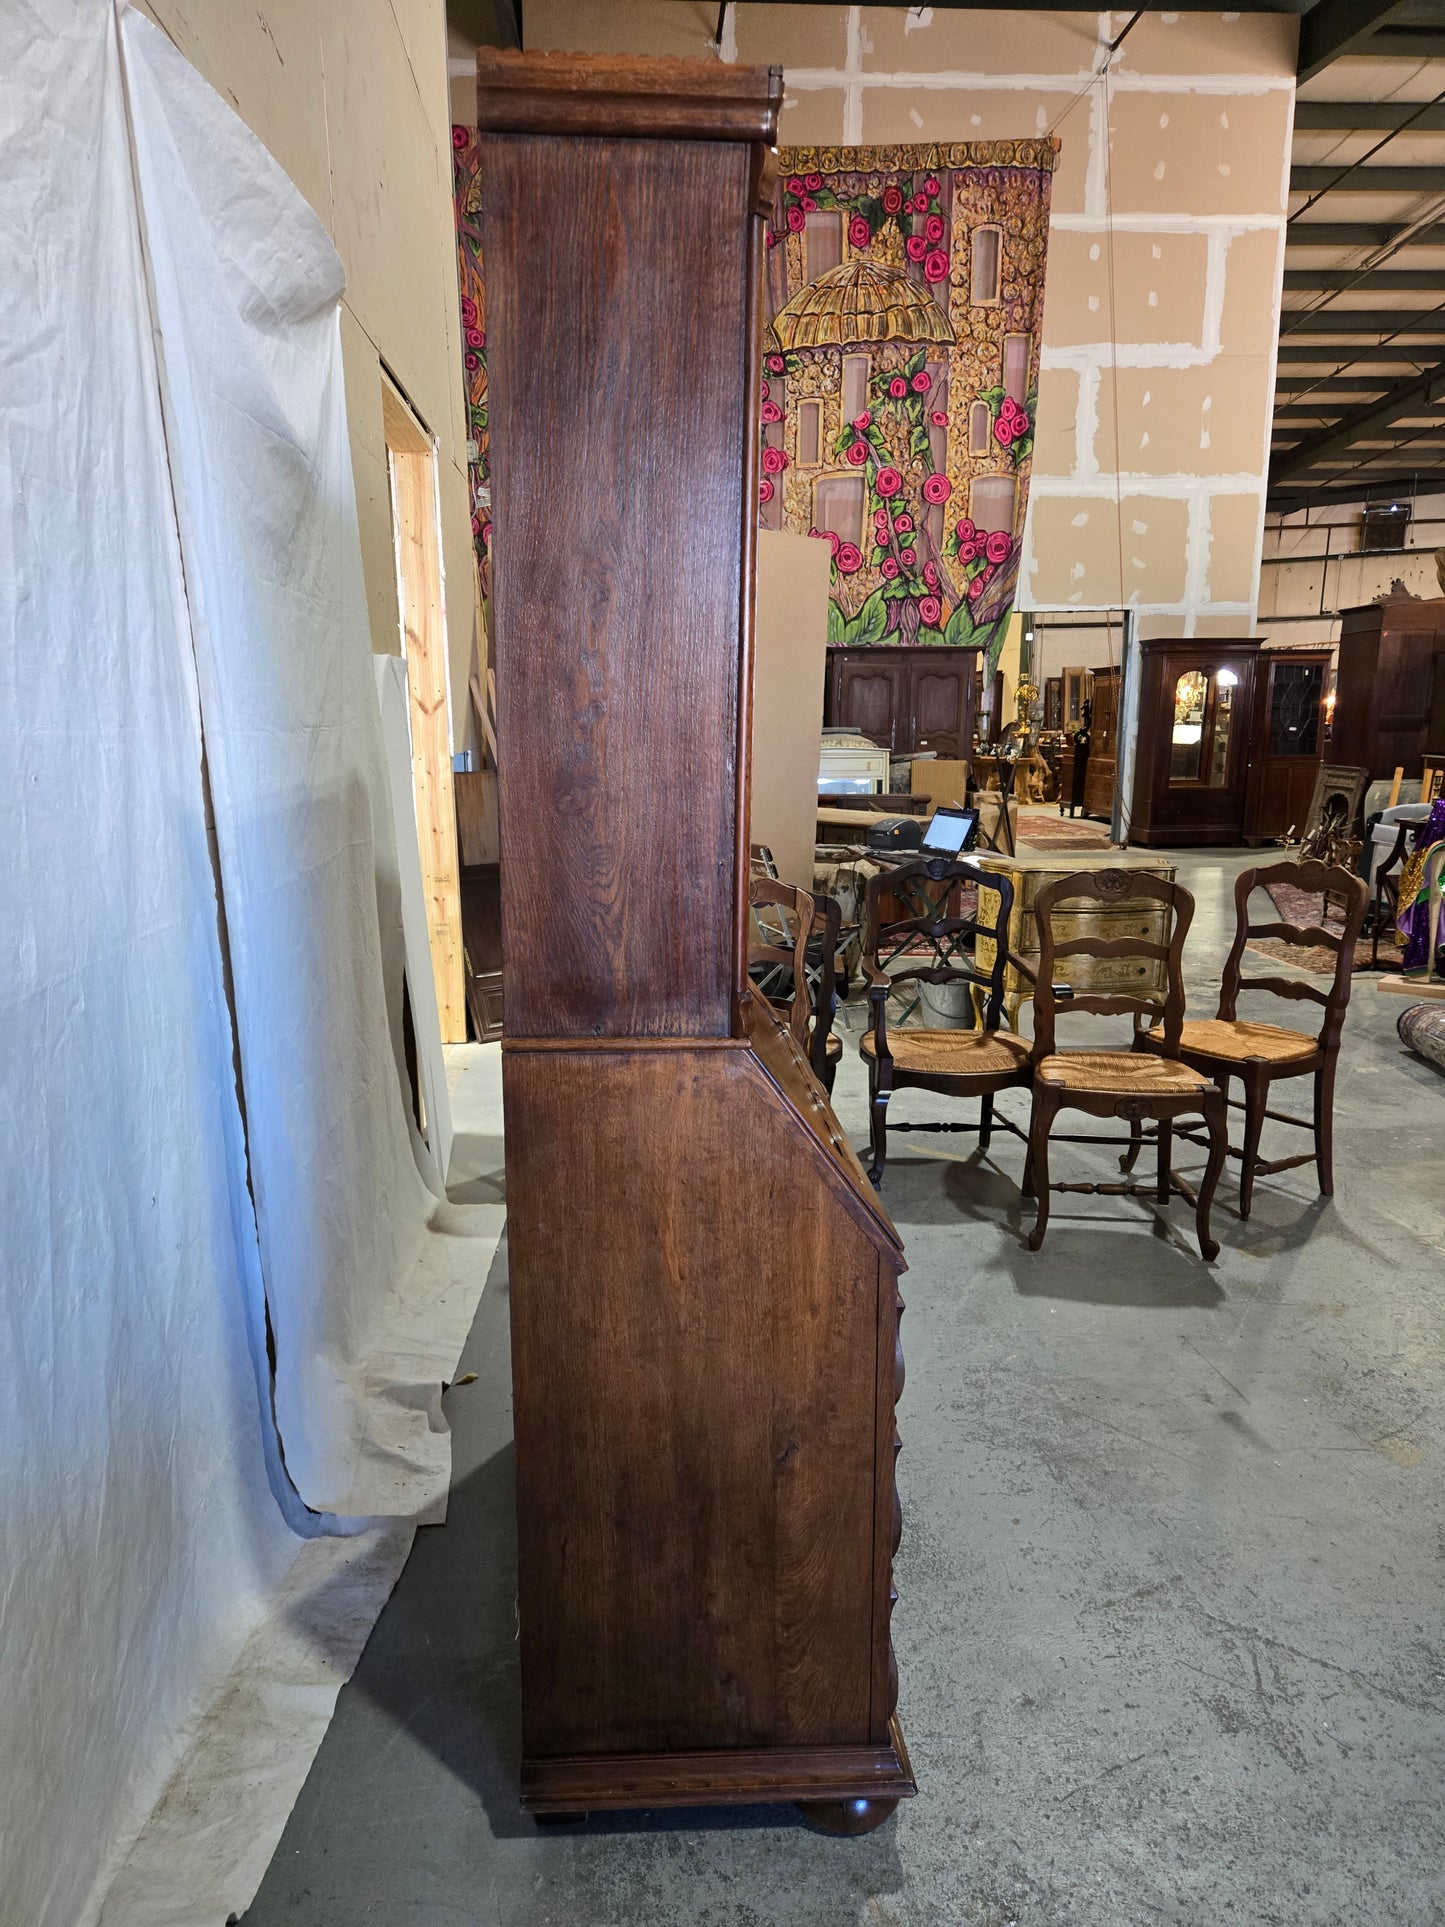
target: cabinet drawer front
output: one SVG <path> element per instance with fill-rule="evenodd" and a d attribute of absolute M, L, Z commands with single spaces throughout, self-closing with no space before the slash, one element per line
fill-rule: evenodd
<path fill-rule="evenodd" d="M 1156 943 L 1167 943 L 1167 918 L 1161 907 L 1131 913 L 1112 910 L 1105 912 L 1056 911 L 1051 921 L 1056 944 L 1080 938 L 1095 938 L 1103 940 L 1133 939 Z M 1011 934 L 1012 949 L 1022 955 L 1036 955 L 1040 946 L 1036 919 L 1031 908 L 1024 917 L 1014 917 L 1016 927 Z"/>

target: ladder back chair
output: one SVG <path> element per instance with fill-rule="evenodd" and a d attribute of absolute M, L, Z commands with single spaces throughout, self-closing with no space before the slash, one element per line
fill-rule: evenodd
<path fill-rule="evenodd" d="M 863 970 L 869 997 L 869 1026 L 860 1040 L 860 1053 L 868 1067 L 872 1183 L 879 1185 L 887 1157 L 888 1105 L 895 1090 L 911 1087 L 980 1101 L 979 1122 L 894 1123 L 896 1131 L 977 1132 L 981 1150 L 988 1147 L 995 1122 L 1022 1137 L 1020 1127 L 992 1112 L 995 1093 L 1012 1086 L 1026 1087 L 1030 1076 L 1028 1043 L 1000 1027 L 1005 973 L 1009 964 L 1032 975 L 1006 948 L 1014 894 L 1011 879 L 962 859 L 929 857 L 903 864 L 870 877 L 865 893 Z M 888 1001 L 895 989 L 914 984 L 966 986 L 983 1026 L 968 1029 L 903 1027 L 889 1024 Z M 976 901 L 980 885 L 993 894 L 999 906 L 994 921 L 981 920 Z M 885 893 L 898 897 L 911 914 L 884 922 L 879 911 Z M 970 914 L 953 914 L 963 888 L 973 888 L 976 902 Z M 980 937 L 992 944 L 993 964 L 983 971 L 976 960 Z M 922 961 L 910 961 L 922 945 Z"/>
<path fill-rule="evenodd" d="M 1183 943 L 1193 916 L 1194 898 L 1183 886 L 1146 873 L 1115 867 L 1063 877 L 1043 887 L 1035 901 L 1040 946 L 1034 1004 L 1033 1100 L 1023 1192 L 1037 1200 L 1037 1216 L 1027 1242 L 1033 1252 L 1041 1247 L 1048 1222 L 1050 1190 L 1122 1195 L 1151 1195 L 1162 1206 L 1176 1193 L 1195 1206 L 1196 1233 L 1203 1258 L 1211 1261 L 1219 1251 L 1209 1229 L 1210 1206 L 1227 1153 L 1224 1099 L 1207 1074 L 1180 1060 L 1178 1044 L 1185 1002 L 1182 968 Z M 1134 1048 L 1056 1050 L 1056 1014 L 1061 1003 L 1070 1011 L 1130 1015 L 1138 1022 L 1161 1015 L 1157 994 L 1105 989 L 1080 993 L 1054 979 L 1055 961 L 1074 956 L 1114 959 L 1147 958 L 1166 964 L 1166 991 L 1159 1051 L 1147 1057 Z M 1132 1158 L 1144 1118 L 1157 1124 L 1158 1165 L 1155 1184 L 1050 1182 L 1050 1142 L 1125 1144 Z M 1168 944 L 1135 936 L 1054 938 L 1053 911 L 1062 900 L 1083 899 L 1109 907 L 1142 895 L 1162 900 L 1171 914 Z M 1179 1117 L 1203 1117 L 1211 1151 L 1198 1192 L 1172 1171 L 1173 1128 Z M 1053 1133 L 1054 1119 L 1064 1108 L 1130 1121 L 1129 1139 Z"/>
<path fill-rule="evenodd" d="M 784 1020 L 825 1090 L 831 1094 L 842 1043 L 832 1029 L 837 1006 L 835 954 L 841 922 L 841 907 L 832 897 L 818 896 L 772 877 L 754 875 L 748 887 L 755 928 L 748 949 L 749 972 L 759 992 Z"/>
<path fill-rule="evenodd" d="M 1241 1164 L 1239 1207 L 1242 1218 L 1250 1216 L 1255 1178 L 1315 1162 L 1321 1195 L 1333 1196 L 1332 1145 L 1333 1091 L 1340 1040 L 1349 999 L 1356 948 L 1371 894 L 1364 879 L 1341 867 L 1312 860 L 1287 860 L 1245 870 L 1235 882 L 1236 932 L 1223 974 L 1216 1018 L 1184 1022 L 1174 1045 L 1179 1056 L 1218 1083 L 1227 1104 L 1244 1112 L 1243 1145 L 1227 1149 Z M 1243 951 L 1252 938 L 1276 939 L 1302 948 L 1327 948 L 1337 954 L 1329 990 L 1286 976 L 1242 976 Z M 1277 882 L 1346 904 L 1342 931 L 1276 921 L 1250 922 L 1249 900 L 1253 890 Z M 1238 1018 L 1237 1005 L 1241 990 L 1262 990 L 1287 999 L 1316 1003 L 1324 1012 L 1317 1034 Z M 1260 1159 L 1259 1146 L 1266 1119 L 1313 1131 L 1312 1152 L 1270 1160 Z M 1272 1082 L 1308 1075 L 1314 1078 L 1312 1118 L 1302 1118 L 1267 1108 Z M 1139 1036 L 1136 1048 L 1153 1053 L 1164 1044 L 1157 1025 Z M 1244 1087 L 1243 1103 L 1229 1096 L 1229 1081 L 1237 1076 Z"/>

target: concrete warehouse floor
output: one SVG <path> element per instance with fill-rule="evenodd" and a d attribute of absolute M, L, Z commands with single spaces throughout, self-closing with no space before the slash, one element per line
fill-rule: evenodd
<path fill-rule="evenodd" d="M 789 1808 L 598 1816 L 582 1826 L 537 1829 L 515 1800 L 519 1745 L 505 1253 L 485 1290 L 462 1366 L 479 1377 L 447 1394 L 457 1468 L 449 1523 L 424 1530 L 339 1708 L 245 1927 L 990 1927 L 1132 1922 L 1445 1923 L 1445 1500 L 1440 1471 L 1445 1434 L 1445 1080 L 1396 1042 L 1398 1001 L 1359 978 L 1346 1029 L 1337 1114 L 1337 1198 L 1317 1200 L 1308 1167 L 1262 1182 L 1248 1225 L 1234 1216 L 1235 1166 L 1215 1207 L 1221 1259 L 1203 1267 L 1179 1200 L 1161 1227 L 1144 1201 L 1059 1196 L 1042 1253 L 1022 1248 L 1021 1143 L 1004 1135 L 982 1161 L 963 1138 L 896 1138 L 883 1192 L 907 1242 L 902 1488 L 906 1525 L 896 1570 L 900 1708 L 921 1792 L 877 1833 L 848 1842 L 812 1834 Z M 1195 1013 L 1212 1014 L 1242 854 L 1180 860 L 1200 905 L 1186 956 Z M 864 1143 L 864 1076 L 850 1040 L 836 1105 L 855 1142 Z M 1060 1146 L 1054 1175 L 1104 1175 L 1106 1155 Z M 905 1092 L 895 1116 L 948 1115 L 946 1100 Z M 462 1145 L 466 1171 L 496 1172 L 498 1145 Z M 1023 1120 L 1023 1094 L 1000 1100 Z"/>

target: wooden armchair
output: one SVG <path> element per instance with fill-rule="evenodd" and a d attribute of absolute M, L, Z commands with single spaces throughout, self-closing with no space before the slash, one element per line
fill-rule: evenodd
<path fill-rule="evenodd" d="M 841 908 L 832 897 L 817 896 L 771 877 L 753 876 L 749 886 L 749 900 L 754 913 L 755 935 L 748 952 L 749 970 L 760 994 L 782 1016 L 822 1085 L 831 1094 L 842 1045 L 832 1028 L 837 1005 L 835 955 L 841 923 Z"/>
<path fill-rule="evenodd" d="M 888 1104 L 895 1090 L 911 1086 L 980 1101 L 979 1121 L 892 1125 L 900 1131 L 978 1132 L 980 1149 L 988 1147 L 994 1122 L 993 1099 L 997 1091 L 1029 1083 L 1029 1045 L 1010 1031 L 1000 1029 L 1005 971 L 1010 962 L 1030 974 L 1006 949 L 1014 888 L 1006 874 L 987 872 L 966 860 L 925 858 L 883 872 L 870 879 L 865 895 L 863 967 L 870 1004 L 870 1025 L 860 1041 L 860 1053 L 868 1065 L 870 1134 L 873 1156 L 868 1175 L 878 1186 L 887 1156 Z M 902 1028 L 888 1024 L 888 1000 L 898 986 L 964 984 L 972 997 L 983 991 L 982 1029 Z M 971 915 L 952 915 L 961 887 L 983 885 L 998 903 L 995 921 L 982 922 L 976 908 Z M 901 899 L 910 914 L 884 923 L 879 910 L 885 894 Z M 978 970 L 975 960 L 978 937 L 992 940 L 994 960 L 989 972 Z M 908 960 L 920 943 L 925 961 L 913 966 Z M 1010 1120 L 999 1118 L 1001 1127 L 1024 1135 Z"/>
<path fill-rule="evenodd" d="M 1149 874 L 1116 868 L 1063 877 L 1041 889 L 1034 903 L 1039 932 L 1038 972 L 1034 998 L 1033 1100 L 1023 1192 L 1037 1199 L 1037 1217 L 1027 1242 L 1032 1251 L 1040 1249 L 1048 1222 L 1050 1190 L 1153 1196 L 1162 1205 L 1176 1192 L 1195 1206 L 1196 1230 L 1202 1256 L 1211 1261 L 1219 1251 L 1209 1229 L 1210 1204 L 1227 1154 L 1225 1099 L 1206 1074 L 1180 1059 L 1179 1040 L 1185 1001 L 1182 971 L 1183 942 L 1193 916 L 1194 899 L 1184 887 Z M 1165 962 L 1167 985 L 1157 1052 L 1147 1056 L 1134 1049 L 1056 1051 L 1056 1008 L 1153 1019 L 1159 1015 L 1158 998 L 1124 990 L 1078 993 L 1053 978 L 1055 960 L 1076 955 L 1124 959 L 1138 957 Z M 1136 1154 L 1143 1118 L 1157 1125 L 1158 1160 L 1156 1184 L 1050 1182 L 1050 1141 L 1126 1144 L 1128 1161 Z M 1155 896 L 1171 910 L 1171 935 L 1166 945 L 1135 936 L 1084 936 L 1055 942 L 1051 914 L 1061 900 L 1082 898 L 1106 905 L 1141 895 Z M 1198 1193 L 1172 1172 L 1172 1132 L 1177 1117 L 1203 1115 L 1211 1153 Z M 1129 1139 L 1053 1134 L 1054 1119 L 1066 1107 L 1100 1118 L 1117 1117 L 1131 1122 Z"/>
<path fill-rule="evenodd" d="M 1243 1146 L 1228 1146 L 1228 1154 L 1241 1161 L 1240 1214 L 1249 1217 L 1255 1178 L 1315 1161 L 1321 1195 L 1333 1195 L 1332 1150 L 1333 1089 L 1339 1044 L 1350 993 L 1355 950 L 1370 897 L 1365 880 L 1343 868 L 1308 860 L 1284 861 L 1243 871 L 1235 882 L 1236 933 L 1224 970 L 1216 1018 L 1183 1022 L 1168 1051 L 1216 1082 L 1225 1102 L 1245 1111 Z M 1277 976 L 1241 977 L 1242 952 L 1252 937 L 1271 938 L 1304 947 L 1329 948 L 1337 953 L 1333 980 L 1327 992 L 1296 978 Z M 1273 921 L 1250 923 L 1248 902 L 1254 889 L 1278 882 L 1346 903 L 1343 932 Z M 1240 990 L 1266 990 L 1280 997 L 1319 1004 L 1325 1013 L 1318 1034 L 1238 1019 L 1236 1012 Z M 1313 1131 L 1313 1152 L 1265 1161 L 1258 1154 L 1265 1118 Z M 1308 1075 L 1314 1078 L 1313 1116 L 1307 1120 L 1267 1109 L 1269 1090 L 1275 1080 Z M 1137 1049 L 1153 1053 L 1165 1046 L 1164 1032 L 1153 1026 L 1136 1040 Z M 1229 1078 L 1240 1077 L 1245 1092 L 1243 1104 L 1228 1097 Z M 1125 1169 L 1137 1152 L 1132 1148 Z"/>

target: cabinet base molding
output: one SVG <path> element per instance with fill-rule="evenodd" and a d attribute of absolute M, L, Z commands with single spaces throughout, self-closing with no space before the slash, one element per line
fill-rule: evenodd
<path fill-rule="evenodd" d="M 783 1802 L 814 1803 L 890 1803 L 915 1794 L 916 1785 L 897 1718 L 892 1719 L 887 1745 L 788 1747 L 522 1760 L 521 1795 L 523 1806 L 537 1818 L 598 1810 Z M 888 1815 L 882 1811 L 870 1823 L 877 1825 Z"/>

